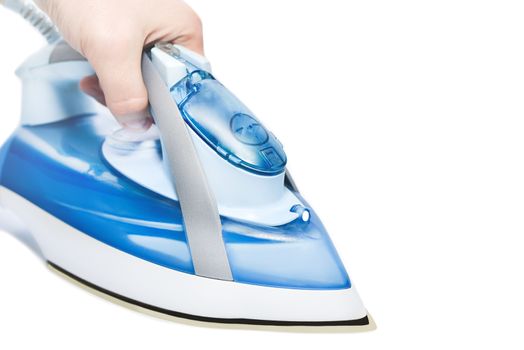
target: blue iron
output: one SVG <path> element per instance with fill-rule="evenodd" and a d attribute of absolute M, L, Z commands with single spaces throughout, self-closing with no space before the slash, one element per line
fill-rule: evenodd
<path fill-rule="evenodd" d="M 93 72 L 88 62 L 59 39 L 53 38 L 48 45 L 27 60 L 17 72 L 23 82 L 23 103 L 21 125 L 0 149 L 0 204 L 24 222 L 50 265 L 65 275 L 112 297 L 161 313 L 203 321 L 273 325 L 343 326 L 369 327 L 370 319 L 326 231 L 316 213 L 301 195 L 286 169 L 287 157 L 279 140 L 257 119 L 253 113 L 213 76 L 209 62 L 203 57 L 180 46 L 161 42 L 144 54 L 142 66 L 155 124 L 147 133 L 139 134 L 121 130 L 109 112 L 79 90 L 78 80 Z"/>

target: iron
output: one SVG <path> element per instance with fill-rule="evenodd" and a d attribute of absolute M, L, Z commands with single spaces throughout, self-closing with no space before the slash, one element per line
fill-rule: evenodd
<path fill-rule="evenodd" d="M 256 118 L 252 112 L 216 79 L 206 58 L 177 45 L 161 43 L 144 53 L 142 67 L 155 124 L 146 134 L 121 130 L 109 112 L 79 90 L 78 79 L 94 73 L 88 62 L 64 42 L 53 37 L 49 44 L 28 59 L 16 72 L 23 82 L 23 102 L 21 124 L 0 149 L 0 205 L 26 225 L 48 264 L 62 274 L 106 295 L 154 312 L 201 321 L 241 324 L 300 326 L 354 326 L 364 329 L 371 326 L 370 319 L 320 219 L 300 193 L 286 168 L 287 158 L 280 141 Z"/>

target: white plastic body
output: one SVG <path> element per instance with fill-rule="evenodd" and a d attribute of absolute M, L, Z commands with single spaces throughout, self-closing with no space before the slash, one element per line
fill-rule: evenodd
<path fill-rule="evenodd" d="M 157 48 L 153 48 L 151 58 L 153 63 L 166 83 L 167 87 L 171 87 L 187 75 L 187 70 L 186 66 L 182 63 L 174 59 L 166 53 L 162 51 Z"/>
<path fill-rule="evenodd" d="M 298 218 L 298 214 L 289 210 L 294 206 L 303 204 L 291 191 L 284 186 L 285 173 L 272 176 L 257 175 L 237 167 L 221 157 L 202 140 L 192 129 L 188 128 L 216 199 L 220 214 L 235 219 L 264 225 L 275 226 L 286 224 Z M 56 122 L 78 115 L 107 113 L 107 109 L 85 94 L 79 88 L 79 80 L 94 72 L 87 61 L 76 60 L 53 63 L 48 63 L 57 44 L 46 46 L 28 59 L 17 71 L 17 75 L 22 79 L 23 88 L 21 125 L 38 125 Z M 109 146 L 105 143 L 103 147 L 103 154 L 107 161 L 122 174 L 139 184 L 169 198 L 178 199 L 173 186 L 160 157 L 154 149 L 149 150 L 140 148 L 133 152 L 122 152 Z M 152 61 L 161 74 L 168 88 L 186 76 L 187 72 L 185 65 L 159 49 L 155 47 L 152 51 Z M 175 45 L 182 57 L 198 67 L 210 71 L 211 67 L 207 59 L 180 46 Z"/>
<path fill-rule="evenodd" d="M 153 63 L 157 69 L 168 87 L 169 89 L 187 75 L 187 68 L 183 63 L 175 59 L 165 52 L 156 47 L 151 50 L 151 58 Z M 210 62 L 206 58 L 179 45 L 173 45 L 175 49 L 179 51 L 180 57 L 190 62 L 201 69 L 211 73 L 212 71 Z"/>
<path fill-rule="evenodd" d="M 27 224 L 46 259 L 78 277 L 106 290 L 149 305 L 164 309 L 193 315 L 220 318 L 245 318 L 259 320 L 286 321 L 340 321 L 362 319 L 367 313 L 355 288 L 332 290 L 313 290 L 291 289 L 261 286 L 204 278 L 176 271 L 145 261 L 104 244 L 77 230 L 61 221 L 10 190 L 0 186 L 0 203 Z"/>
<path fill-rule="evenodd" d="M 40 125 L 60 121 L 75 116 L 99 113 L 104 109 L 96 101 L 81 91 L 79 85 L 79 81 L 86 76 L 94 74 L 93 69 L 87 61 L 78 60 L 49 63 L 52 52 L 57 44 L 44 47 L 24 62 L 17 70 L 17 74 L 22 81 L 22 102 L 21 125 Z"/>
<path fill-rule="evenodd" d="M 178 45 L 175 44 L 174 47 L 178 49 L 182 58 L 192 63 L 199 68 L 209 72 L 212 72 L 210 63 L 207 59 L 207 58 L 192 51 L 182 46 Z"/>
<path fill-rule="evenodd" d="M 275 226 L 285 224 L 298 218 L 298 214 L 289 210 L 296 205 L 303 205 L 301 201 L 284 185 L 285 173 L 273 176 L 266 176 L 254 174 L 234 166 L 221 157 L 202 140 L 192 129 L 188 128 L 194 144 L 207 176 L 208 181 L 215 195 L 220 215 L 240 220 L 264 225 Z M 168 174 L 165 170 L 163 162 L 154 145 L 129 150 L 118 148 L 118 144 L 110 140 L 104 143 L 102 150 L 104 157 L 108 163 L 122 174 L 140 185 L 169 198 L 177 200 L 177 196 Z"/>

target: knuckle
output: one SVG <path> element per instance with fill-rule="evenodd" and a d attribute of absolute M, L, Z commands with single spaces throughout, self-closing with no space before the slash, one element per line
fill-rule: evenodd
<path fill-rule="evenodd" d="M 187 18 L 188 24 L 188 28 L 191 34 L 197 36 L 201 36 L 203 31 L 203 24 L 201 19 L 196 12 L 195 12 L 191 10 L 190 14 Z"/>
<path fill-rule="evenodd" d="M 148 100 L 146 96 L 142 97 L 127 98 L 120 100 L 107 101 L 107 106 L 115 115 L 119 116 L 133 114 L 143 112 L 147 108 Z"/>

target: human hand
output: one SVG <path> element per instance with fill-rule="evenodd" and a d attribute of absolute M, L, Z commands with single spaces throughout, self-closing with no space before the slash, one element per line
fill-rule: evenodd
<path fill-rule="evenodd" d="M 180 0 L 55 0 L 38 0 L 37 4 L 47 13 L 57 26 L 65 40 L 91 63 L 97 75 L 84 78 L 80 83 L 81 89 L 109 108 L 123 126 L 130 129 L 143 130 L 150 128 L 152 121 L 147 111 L 148 99 L 141 72 L 141 59 L 144 46 L 159 41 L 174 42 L 203 55 L 202 26 L 199 17 L 186 3 Z"/>

